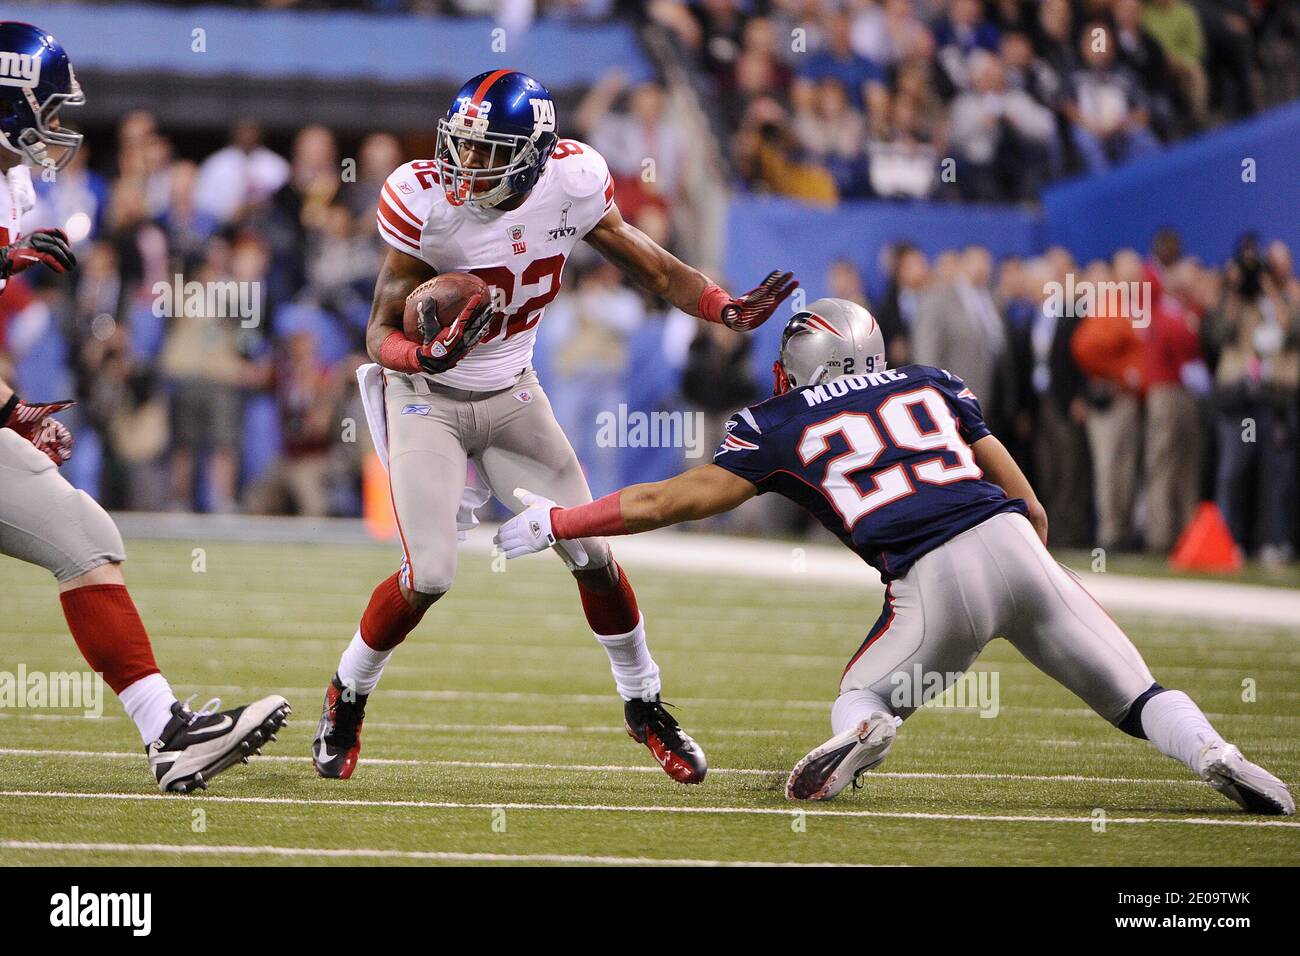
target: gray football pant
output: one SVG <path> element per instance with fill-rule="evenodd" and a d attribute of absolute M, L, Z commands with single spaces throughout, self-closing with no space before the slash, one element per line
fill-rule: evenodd
<path fill-rule="evenodd" d="M 936 692 L 967 671 L 991 639 L 1002 635 L 1035 666 L 1073 692 L 1104 718 L 1118 726 L 1134 702 L 1155 682 L 1138 650 L 1076 578 L 1051 557 L 1024 516 L 1004 512 L 961 534 L 920 558 L 905 575 L 889 584 L 883 614 L 843 674 L 840 691 L 864 690 L 884 701 L 896 716 L 906 717 L 931 695 L 919 693 L 927 687 Z"/>
<path fill-rule="evenodd" d="M 109 515 L 86 493 L 75 488 L 64 479 L 48 457 L 11 429 L 0 429 L 0 553 L 47 568 L 61 584 L 107 563 L 125 561 L 125 553 L 121 536 Z"/>
<path fill-rule="evenodd" d="M 555 419 L 551 405 L 534 372 L 529 369 L 510 386 L 493 392 L 475 392 L 441 386 L 424 378 L 386 371 L 385 384 L 390 486 L 405 558 L 401 579 L 406 586 L 423 593 L 442 593 L 450 588 L 457 565 L 457 512 L 465 488 L 468 460 L 473 460 L 496 496 L 516 513 L 525 507 L 513 495 L 521 487 L 570 508 L 593 499 L 575 452 Z M 607 566 L 612 557 L 604 538 L 581 539 L 592 570 Z"/>

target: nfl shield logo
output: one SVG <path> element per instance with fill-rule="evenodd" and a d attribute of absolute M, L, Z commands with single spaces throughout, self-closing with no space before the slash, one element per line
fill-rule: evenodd
<path fill-rule="evenodd" d="M 524 228 L 521 224 L 509 227 L 508 234 L 512 244 L 513 254 L 518 255 L 526 252 L 526 244 L 523 239 L 524 235 Z"/>

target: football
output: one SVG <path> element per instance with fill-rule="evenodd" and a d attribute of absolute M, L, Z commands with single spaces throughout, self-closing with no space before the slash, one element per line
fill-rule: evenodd
<path fill-rule="evenodd" d="M 471 298 L 476 294 L 488 299 L 490 292 L 484 280 L 471 274 L 451 272 L 439 275 L 417 287 L 406 299 L 403 318 L 404 332 L 409 339 L 424 344 L 437 335 L 440 329 L 453 323 Z"/>

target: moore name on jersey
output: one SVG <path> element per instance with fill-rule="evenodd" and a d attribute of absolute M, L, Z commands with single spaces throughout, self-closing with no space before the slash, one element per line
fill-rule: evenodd
<path fill-rule="evenodd" d="M 975 396 L 959 378 L 941 369 L 915 365 L 868 374 L 844 376 L 816 386 L 798 388 L 737 413 L 727 424 L 727 432 L 713 463 L 753 483 L 760 493 L 775 491 L 813 513 L 822 524 L 889 581 L 903 575 L 918 558 L 970 528 L 1005 510 L 1028 514 L 1024 501 L 1008 498 L 998 485 L 985 481 L 970 446 L 990 434 Z"/>

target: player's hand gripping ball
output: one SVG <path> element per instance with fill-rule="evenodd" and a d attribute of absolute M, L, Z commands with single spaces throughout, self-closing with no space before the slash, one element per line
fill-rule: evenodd
<path fill-rule="evenodd" d="M 406 337 L 419 344 L 418 357 L 424 371 L 437 374 L 453 367 L 482 340 L 492 316 L 490 289 L 481 278 L 465 273 L 445 273 L 420 285 L 408 297 L 404 306 L 403 324 Z"/>

